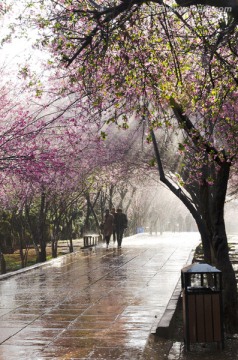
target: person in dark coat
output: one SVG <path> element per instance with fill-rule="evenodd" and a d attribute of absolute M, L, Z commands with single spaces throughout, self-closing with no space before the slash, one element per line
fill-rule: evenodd
<path fill-rule="evenodd" d="M 114 217 L 116 233 L 117 237 L 118 248 L 121 248 L 122 240 L 124 232 L 124 231 L 127 227 L 128 226 L 128 222 L 126 214 L 123 213 L 121 208 L 118 208 L 116 214 L 115 219 Z"/>
<path fill-rule="evenodd" d="M 114 218 L 112 214 L 110 213 L 108 209 L 107 209 L 105 213 L 104 221 L 103 225 L 103 229 L 104 239 L 105 239 L 107 248 L 108 248 L 110 241 L 111 235 L 113 231 L 114 222 Z"/>

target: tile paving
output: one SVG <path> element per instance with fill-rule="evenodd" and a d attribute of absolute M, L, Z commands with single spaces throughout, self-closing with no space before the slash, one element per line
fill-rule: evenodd
<path fill-rule="evenodd" d="M 172 296 L 180 278 L 180 271 L 186 264 L 192 251 L 199 242 L 199 233 L 166 233 L 161 236 L 142 234 L 135 235 L 124 239 L 122 249 L 118 249 L 113 243 L 107 251 L 104 245 L 98 246 L 92 250 L 88 249 L 69 254 L 39 266 L 34 266 L 31 270 L 21 271 L 11 276 L 0 276 L 0 360 L 83 359 L 91 360 L 110 359 L 143 359 L 143 352 L 149 335 L 159 322 L 171 300 Z"/>

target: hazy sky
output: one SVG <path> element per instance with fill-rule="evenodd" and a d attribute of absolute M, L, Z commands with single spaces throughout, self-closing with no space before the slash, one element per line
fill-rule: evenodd
<path fill-rule="evenodd" d="M 1 66 L 7 63 L 8 66 L 18 67 L 23 65 L 27 62 L 31 64 L 36 70 L 39 65 L 39 61 L 45 57 L 45 54 L 36 49 L 33 49 L 33 45 L 36 38 L 37 31 L 32 29 L 31 31 L 29 28 L 28 35 L 28 39 L 24 38 L 20 38 L 17 32 L 14 34 L 10 43 L 5 43 L 0 49 L 1 52 L 0 61 Z M 9 33 L 8 27 L 14 18 L 15 14 L 19 15 L 21 6 L 21 1 L 17 0 L 15 10 L 10 14 L 5 15 L 1 20 L 0 35 L 0 40 Z"/>

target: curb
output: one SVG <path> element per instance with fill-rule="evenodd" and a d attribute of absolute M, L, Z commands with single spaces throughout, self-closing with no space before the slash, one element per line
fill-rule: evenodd
<path fill-rule="evenodd" d="M 180 280 L 179 280 L 172 295 L 170 300 L 162 317 L 159 323 L 155 323 L 152 327 L 151 332 L 151 334 L 160 336 L 165 338 L 169 338 L 171 334 L 171 331 L 173 327 L 176 311 L 179 307 L 179 305 L 181 301 L 181 284 Z"/>
<path fill-rule="evenodd" d="M 169 338 L 170 337 L 173 326 L 175 319 L 175 315 L 178 308 L 181 303 L 181 278 L 180 278 L 176 285 L 172 295 L 166 308 L 159 322 L 154 322 L 151 329 L 151 334 L 153 335 L 157 335 L 165 338 Z M 191 264 L 194 256 L 195 250 L 192 250 L 185 265 L 184 266 Z"/>
<path fill-rule="evenodd" d="M 6 273 L 7 274 L 0 274 L 0 281 L 10 278 L 10 277 L 19 275 L 26 272 L 40 268 L 46 267 L 53 263 L 58 261 L 62 258 L 67 256 L 71 256 L 76 254 L 76 253 L 80 251 L 78 250 L 71 253 L 68 253 L 42 263 L 38 263 L 34 265 L 28 266 L 24 268 Z"/>

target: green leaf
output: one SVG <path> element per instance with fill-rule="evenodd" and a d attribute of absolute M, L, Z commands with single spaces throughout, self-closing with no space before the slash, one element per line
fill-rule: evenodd
<path fill-rule="evenodd" d="M 106 140 L 107 136 L 106 132 L 102 131 L 101 132 L 100 134 L 102 139 L 105 140 Z"/>

